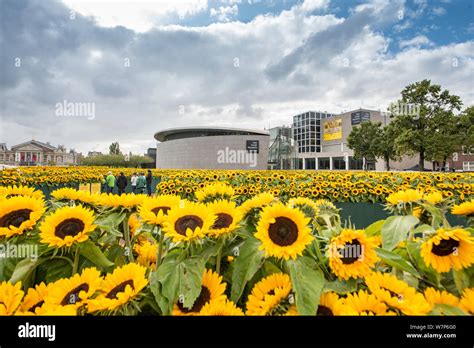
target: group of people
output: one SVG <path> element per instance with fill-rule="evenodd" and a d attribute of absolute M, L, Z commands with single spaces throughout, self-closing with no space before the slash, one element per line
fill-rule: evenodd
<path fill-rule="evenodd" d="M 137 174 L 135 171 L 130 179 L 131 192 L 139 194 L 147 193 L 150 197 L 152 194 L 152 188 L 153 176 L 151 170 L 148 170 L 146 177 L 143 171 Z M 113 193 L 115 187 L 117 187 L 119 196 L 126 192 L 125 191 L 129 183 L 127 178 L 122 171 L 120 175 L 116 177 L 109 171 L 102 181 L 103 185 L 105 185 L 107 194 Z"/>

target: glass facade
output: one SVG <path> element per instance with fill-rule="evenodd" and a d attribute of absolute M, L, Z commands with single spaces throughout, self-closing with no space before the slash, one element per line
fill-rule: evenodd
<path fill-rule="evenodd" d="M 322 158 L 318 158 L 318 167 L 320 170 L 329 169 L 330 169 L 330 161 L 329 157 L 320 157 Z"/>
<path fill-rule="evenodd" d="M 296 149 L 298 153 L 310 153 L 321 152 L 321 120 L 335 115 L 326 113 L 310 111 L 293 117 L 293 137 L 296 143 Z"/>

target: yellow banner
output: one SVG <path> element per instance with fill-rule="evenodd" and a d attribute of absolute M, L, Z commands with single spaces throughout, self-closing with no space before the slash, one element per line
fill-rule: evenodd
<path fill-rule="evenodd" d="M 337 119 L 335 120 L 329 120 L 324 123 L 324 133 L 323 138 L 325 141 L 330 140 L 342 139 L 342 121 L 341 119 Z"/>

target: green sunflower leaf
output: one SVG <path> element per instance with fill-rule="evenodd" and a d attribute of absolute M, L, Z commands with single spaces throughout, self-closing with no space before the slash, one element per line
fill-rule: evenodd
<path fill-rule="evenodd" d="M 405 271 L 419 278 L 422 277 L 412 264 L 397 254 L 386 250 L 381 248 L 376 248 L 375 250 L 378 256 L 387 264 L 400 270 Z"/>
<path fill-rule="evenodd" d="M 452 316 L 467 315 L 464 311 L 459 308 L 450 305 L 444 304 L 437 304 L 429 314 L 430 315 L 441 316 L 439 315 Z"/>
<path fill-rule="evenodd" d="M 14 284 L 15 283 L 19 281 L 21 281 L 25 282 L 25 279 L 32 274 L 33 270 L 37 267 L 38 263 L 38 259 L 34 260 L 30 259 L 24 259 L 17 263 L 10 279 L 10 282 Z"/>
<path fill-rule="evenodd" d="M 324 287 L 323 292 L 327 292 L 331 291 L 335 292 L 339 294 L 344 294 L 352 292 L 357 290 L 357 280 L 352 278 L 353 279 L 345 280 L 339 280 L 328 282 L 325 283 Z"/>
<path fill-rule="evenodd" d="M 104 254 L 99 247 L 89 240 L 85 242 L 80 244 L 80 254 L 95 264 L 100 267 L 110 267 L 114 265 Z"/>
<path fill-rule="evenodd" d="M 373 223 L 366 228 L 365 227 L 365 232 L 367 235 L 372 237 L 373 236 L 380 235 L 382 227 L 384 224 L 386 220 L 380 220 Z"/>
<path fill-rule="evenodd" d="M 294 260 L 286 261 L 289 269 L 293 289 L 295 293 L 296 305 L 299 315 L 316 315 L 317 308 L 319 304 L 320 297 L 324 284 L 324 277 L 322 272 L 318 267 L 316 262 L 312 259 L 308 257 L 302 256 Z"/>
<path fill-rule="evenodd" d="M 231 298 L 235 303 L 239 300 L 248 281 L 250 281 L 263 264 L 264 260 L 264 255 L 263 251 L 257 250 L 261 242 L 251 236 L 244 242 L 238 250 L 238 255 L 234 262 L 234 270 L 232 276 Z"/>
<path fill-rule="evenodd" d="M 381 229 L 382 241 L 383 248 L 389 251 L 393 250 L 400 242 L 406 240 L 409 232 L 419 221 L 415 216 L 407 215 L 409 216 L 392 216 L 386 219 Z"/>

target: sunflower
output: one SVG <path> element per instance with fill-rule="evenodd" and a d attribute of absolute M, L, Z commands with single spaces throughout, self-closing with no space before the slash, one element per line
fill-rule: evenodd
<path fill-rule="evenodd" d="M 302 255 L 303 250 L 310 244 L 314 237 L 311 234 L 310 228 L 307 226 L 310 220 L 298 209 L 292 209 L 279 203 L 274 205 L 266 207 L 262 210 L 259 221 L 257 225 L 257 231 L 254 236 L 259 239 L 262 243 L 259 249 L 264 250 L 266 256 L 273 256 L 287 260 L 290 258 L 295 259 L 298 255 Z"/>
<path fill-rule="evenodd" d="M 0 187 L 0 196 L 4 196 L 6 198 L 12 198 L 16 196 L 22 196 L 36 198 L 40 200 L 44 200 L 44 196 L 42 192 L 33 188 L 34 187 L 21 186 L 17 186 L 16 185 L 12 186 Z"/>
<path fill-rule="evenodd" d="M 461 215 L 470 216 L 474 215 L 474 200 L 471 200 L 452 207 L 451 213 L 455 215 Z"/>
<path fill-rule="evenodd" d="M 293 198 L 289 200 L 287 205 L 291 208 L 298 208 L 304 212 L 307 217 L 313 218 L 318 214 L 319 210 L 319 206 L 312 200 L 306 197 L 300 197 L 296 198 Z"/>
<path fill-rule="evenodd" d="M 33 288 L 29 288 L 27 293 L 24 297 L 22 302 L 19 308 L 19 312 L 27 314 L 36 314 L 40 307 L 44 305 L 46 297 L 48 293 L 49 286 L 42 282 Z"/>
<path fill-rule="evenodd" d="M 201 291 L 198 297 L 194 302 L 191 308 L 184 307 L 182 301 L 178 301 L 178 303 L 174 305 L 173 315 L 178 316 L 193 316 L 199 314 L 206 304 L 208 304 L 212 301 L 213 302 L 223 302 L 226 298 L 224 293 L 226 288 L 226 283 L 223 282 L 222 276 L 216 273 L 211 270 L 206 270 L 203 275 L 201 286 Z"/>
<path fill-rule="evenodd" d="M 195 192 L 195 195 L 198 201 L 206 203 L 218 199 L 232 199 L 236 191 L 230 186 L 222 182 L 215 182 L 215 183 L 204 186 L 202 189 Z"/>
<path fill-rule="evenodd" d="M 176 243 L 185 241 L 187 242 L 202 238 L 206 235 L 216 220 L 216 217 L 210 209 L 203 204 L 186 201 L 182 201 L 179 206 L 175 206 L 168 211 L 167 219 L 163 224 L 163 230 L 169 238 L 170 238 Z"/>
<path fill-rule="evenodd" d="M 327 292 L 321 295 L 320 300 L 316 314 L 316 315 L 321 316 L 335 316 L 340 315 L 342 308 L 342 304 L 341 300 L 337 294 L 333 292 Z"/>
<path fill-rule="evenodd" d="M 134 213 L 132 214 L 131 214 L 128 222 L 129 226 L 129 231 L 132 237 L 133 236 L 137 233 L 137 232 L 140 227 L 141 227 L 141 223 L 136 214 Z"/>
<path fill-rule="evenodd" d="M 213 300 L 205 304 L 199 314 L 203 316 L 243 316 L 244 314 L 242 310 L 235 305 L 232 301 L 228 300 L 218 301 Z"/>
<path fill-rule="evenodd" d="M 63 306 L 58 306 L 47 304 L 42 305 L 44 306 L 39 307 L 36 311 L 36 315 L 41 316 L 73 316 L 77 315 L 77 308 L 74 306 L 69 305 Z"/>
<path fill-rule="evenodd" d="M 213 237 L 218 237 L 232 232 L 238 227 L 243 215 L 241 210 L 237 208 L 235 202 L 224 200 L 220 200 L 207 204 L 208 207 L 213 213 L 217 217 L 214 223 L 211 227 L 208 234 Z"/>
<path fill-rule="evenodd" d="M 246 215 L 254 209 L 261 208 L 274 202 L 275 198 L 271 193 L 264 192 L 257 195 L 247 200 L 241 204 L 240 208 L 243 214 Z"/>
<path fill-rule="evenodd" d="M 424 194 L 423 196 L 423 200 L 433 205 L 437 204 L 443 201 L 443 196 L 441 192 L 437 191 L 433 191 L 430 193 Z"/>
<path fill-rule="evenodd" d="M 99 272 L 96 268 L 92 267 L 82 270 L 81 274 L 76 274 L 70 278 L 66 278 L 60 279 L 51 284 L 45 302 L 57 306 L 65 306 L 70 305 L 77 308 L 87 303 L 87 300 L 91 298 L 101 286 L 102 279 Z"/>
<path fill-rule="evenodd" d="M 98 196 L 97 203 L 98 205 L 109 208 L 121 208 L 125 209 L 132 210 L 141 205 L 148 196 L 143 194 L 135 194 L 131 193 L 129 194 L 116 195 L 114 194 L 101 194 Z"/>
<path fill-rule="evenodd" d="M 162 225 L 166 218 L 167 213 L 171 208 L 179 205 L 180 201 L 180 197 L 172 195 L 160 195 L 162 196 L 150 197 L 145 198 L 142 204 L 138 210 L 141 217 L 144 221 L 150 224 L 157 225 Z"/>
<path fill-rule="evenodd" d="M 269 315 L 281 315 L 294 314 L 296 311 L 295 307 L 292 303 L 290 295 L 292 288 L 290 277 L 286 274 L 282 273 L 275 273 L 261 280 L 255 284 L 249 297 L 246 306 L 246 315 L 260 316 Z"/>
<path fill-rule="evenodd" d="M 447 272 L 452 268 L 459 270 L 467 268 L 474 263 L 474 237 L 472 237 L 468 231 L 458 228 L 448 230 L 441 228 L 436 231 L 436 233 L 423 242 L 421 246 L 421 255 L 425 263 L 441 273 Z"/>
<path fill-rule="evenodd" d="M 423 197 L 423 192 L 419 190 L 411 189 L 407 189 L 390 194 L 386 199 L 388 203 L 389 203 L 393 206 L 396 206 L 401 203 L 410 203 L 419 201 L 424 198 Z"/>
<path fill-rule="evenodd" d="M 403 281 L 392 275 L 387 273 L 374 272 L 365 278 L 365 282 L 372 294 L 376 296 L 378 300 L 382 301 L 391 308 L 396 309 L 407 315 L 426 315 L 431 309 L 431 305 L 426 300 L 423 294 L 417 292 L 415 288 L 411 287 Z"/>
<path fill-rule="evenodd" d="M 113 272 L 106 275 L 100 288 L 102 293 L 96 298 L 88 301 L 88 308 L 89 312 L 101 311 L 106 310 L 113 311 L 137 297 L 142 289 L 148 284 L 148 280 L 145 275 L 146 273 L 146 268 L 135 263 L 128 263 L 130 264 L 115 268 Z"/>
<path fill-rule="evenodd" d="M 465 288 L 463 292 L 462 296 L 460 300 L 460 307 L 466 312 L 472 315 L 474 315 L 474 288 Z"/>
<path fill-rule="evenodd" d="M 32 229 L 44 213 L 46 209 L 43 201 L 36 198 L 25 196 L 16 196 L 1 201 L 0 222 L 0 236 L 10 237 L 16 235 L 22 234 L 27 230 Z"/>
<path fill-rule="evenodd" d="M 158 249 L 158 245 L 149 240 L 145 240 L 135 244 L 134 249 L 137 254 L 138 254 L 137 261 L 140 265 L 147 267 L 152 267 L 153 269 L 156 267 L 157 253 Z"/>
<path fill-rule="evenodd" d="M 329 258 L 329 265 L 332 271 L 338 278 L 345 279 L 363 277 L 371 273 L 371 269 L 379 259 L 374 251 L 377 244 L 376 238 L 367 237 L 363 230 L 344 229 L 338 236 L 332 238 L 330 243 L 328 252 Z"/>
<path fill-rule="evenodd" d="M 425 289 L 424 294 L 424 295 L 426 299 L 431 305 L 444 304 L 445 304 L 456 307 L 459 305 L 459 298 L 452 294 L 444 290 L 443 291 L 439 291 L 433 288 L 430 287 Z"/>
<path fill-rule="evenodd" d="M 75 242 L 81 243 L 88 239 L 88 234 L 94 230 L 96 226 L 93 225 L 94 219 L 94 212 L 91 210 L 78 205 L 73 207 L 67 206 L 59 209 L 47 216 L 40 226 L 40 231 L 41 241 L 51 247 L 69 247 Z"/>
<path fill-rule="evenodd" d="M 92 195 L 88 192 L 65 187 L 67 188 L 61 188 L 56 190 L 51 193 L 51 196 L 55 199 L 59 201 L 65 201 L 63 200 L 72 201 L 79 201 L 84 203 L 93 204 L 97 196 L 98 195 Z"/>
<path fill-rule="evenodd" d="M 19 306 L 22 300 L 24 293 L 21 289 L 21 282 L 17 282 L 16 284 L 12 284 L 9 282 L 4 281 L 0 283 L 0 316 L 13 315 Z"/>
<path fill-rule="evenodd" d="M 346 298 L 342 300 L 343 305 L 341 307 L 340 315 L 362 316 L 385 315 L 394 315 L 395 313 L 387 310 L 387 305 L 379 300 L 377 297 L 363 290 L 359 290 L 359 293 L 348 294 Z"/>

